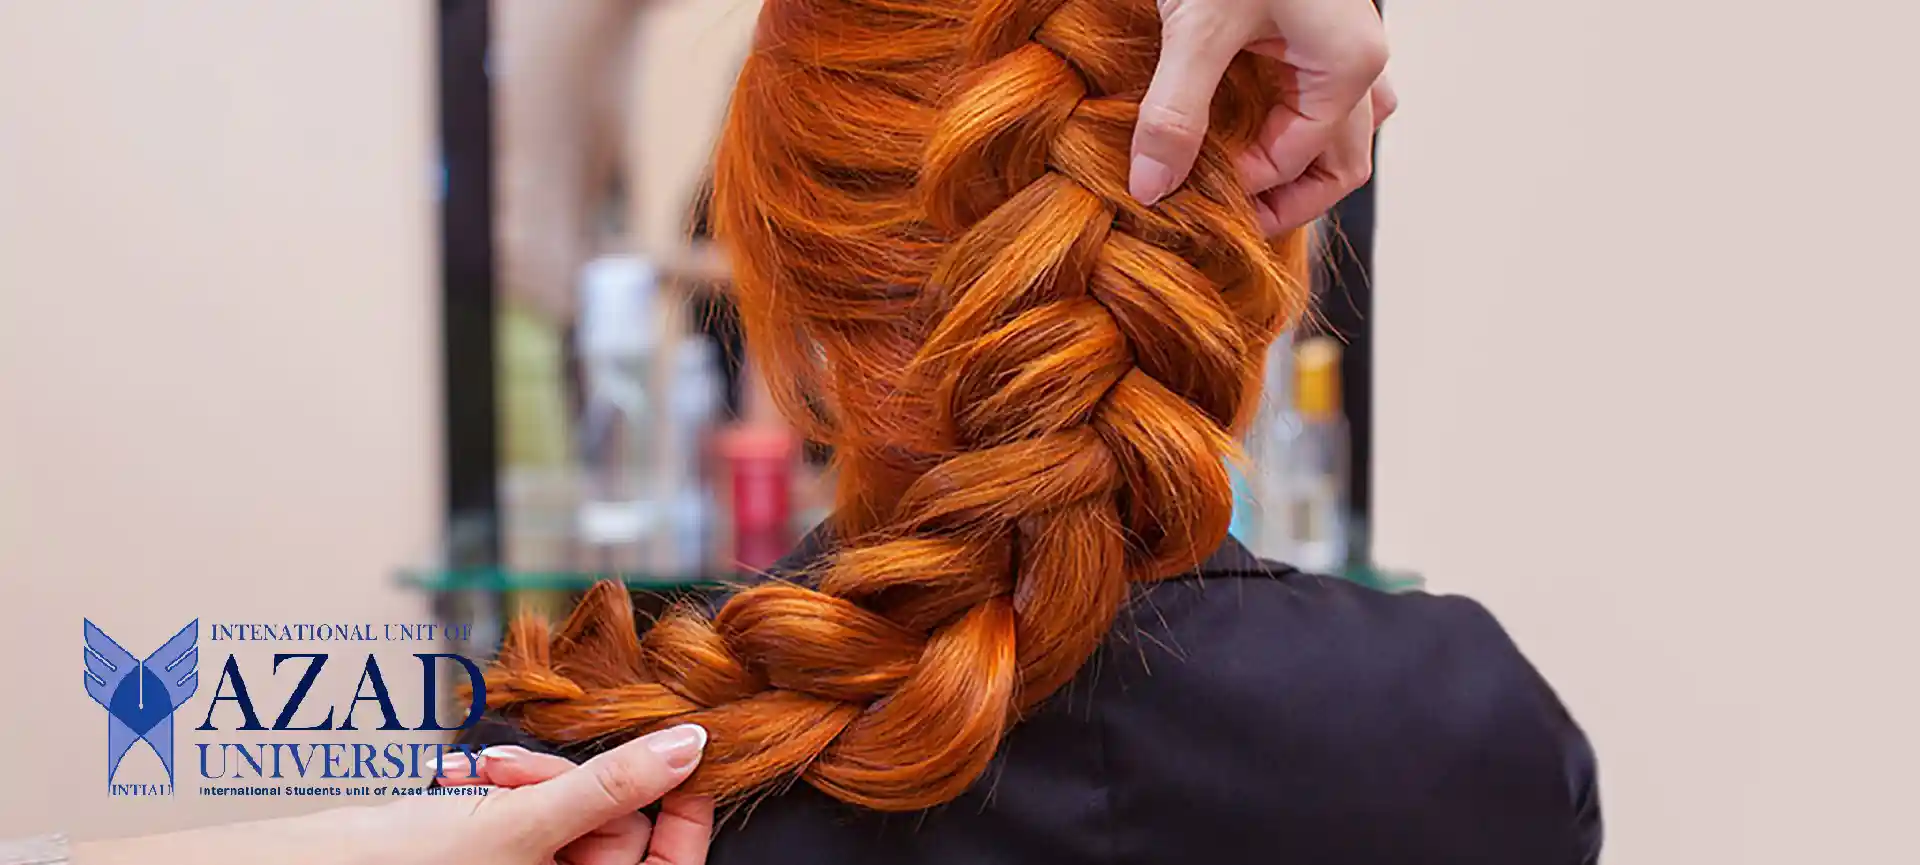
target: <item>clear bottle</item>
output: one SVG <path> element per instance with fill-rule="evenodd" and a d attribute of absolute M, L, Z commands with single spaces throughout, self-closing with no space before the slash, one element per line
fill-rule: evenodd
<path fill-rule="evenodd" d="M 1340 373 L 1341 345 L 1330 337 L 1317 337 L 1301 342 L 1294 352 L 1294 413 L 1299 425 L 1288 459 L 1289 476 L 1287 533 L 1292 547 L 1290 563 L 1307 571 L 1338 574 L 1348 563 L 1348 514 L 1349 430 L 1340 405 Z"/>
<path fill-rule="evenodd" d="M 661 317 L 657 313 L 657 272 L 651 264 L 631 256 L 607 256 L 589 262 L 581 272 L 579 318 L 576 334 L 583 396 L 582 414 L 578 426 L 582 492 L 574 530 L 585 555 L 577 567 L 614 572 L 636 571 L 646 562 L 645 545 L 658 519 L 652 496 L 656 488 L 649 458 L 660 412 L 651 386 Z"/>
<path fill-rule="evenodd" d="M 1294 366 L 1292 337 L 1282 334 L 1268 349 L 1261 407 L 1247 435 L 1246 445 L 1249 467 L 1243 501 L 1236 502 L 1237 535 L 1257 556 L 1289 563 L 1293 558 L 1289 485 L 1293 482 L 1290 462 L 1301 427 L 1293 405 Z"/>
<path fill-rule="evenodd" d="M 716 507 L 706 471 L 706 448 L 716 425 L 723 395 L 718 346 L 709 339 L 695 337 L 681 342 L 674 351 L 673 375 L 667 383 L 665 456 L 659 472 L 662 519 L 655 551 L 655 568 L 662 576 L 697 577 L 710 570 Z"/>

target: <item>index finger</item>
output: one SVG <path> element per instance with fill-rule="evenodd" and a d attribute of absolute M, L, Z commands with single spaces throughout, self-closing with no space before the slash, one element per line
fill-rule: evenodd
<path fill-rule="evenodd" d="M 529 839 L 552 851 L 611 820 L 650 804 L 681 783 L 694 769 L 707 735 L 698 725 L 686 724 L 648 734 L 597 756 L 545 782 L 511 791 L 520 798 L 510 801 L 530 828 Z"/>

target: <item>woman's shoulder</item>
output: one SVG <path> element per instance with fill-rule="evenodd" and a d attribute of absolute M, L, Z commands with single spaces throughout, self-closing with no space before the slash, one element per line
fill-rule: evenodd
<path fill-rule="evenodd" d="M 1263 832 L 1298 833 L 1312 861 L 1351 861 L 1340 856 L 1370 850 L 1371 861 L 1584 862 L 1597 855 L 1600 828 L 1593 756 L 1584 736 L 1549 686 L 1486 607 L 1468 598 L 1420 593 L 1393 594 L 1247 557 L 1234 568 L 1216 567 L 1142 588 L 1110 639 L 1087 693 L 1102 719 L 1116 778 L 1141 808 L 1182 813 L 1227 847 L 1255 843 Z"/>
<path fill-rule="evenodd" d="M 1193 574 L 1141 586 L 1112 637 L 1118 642 L 1172 640 L 1159 648 L 1177 658 L 1185 654 L 1183 644 L 1213 655 L 1271 659 L 1271 665 L 1226 664 L 1227 671 L 1286 676 L 1292 681 L 1310 680 L 1317 675 L 1342 680 L 1348 689 L 1407 677 L 1452 690 L 1465 686 L 1484 688 L 1538 681 L 1538 676 L 1492 611 L 1472 598 L 1421 591 L 1387 592 L 1343 578 L 1312 573 L 1248 556 L 1245 565 L 1231 568 L 1206 567 Z M 1442 671 L 1470 675 L 1470 683 L 1433 675 Z"/>
<path fill-rule="evenodd" d="M 1143 587 L 1109 639 L 1103 685 L 1116 686 L 1136 699 L 1158 688 L 1219 690 L 1221 707 L 1272 709 L 1299 723 L 1314 723 L 1301 709 L 1312 707 L 1335 727 L 1357 735 L 1406 727 L 1421 729 L 1429 742 L 1439 733 L 1482 734 L 1487 726 L 1516 722 L 1571 723 L 1561 702 L 1492 612 L 1473 598 L 1420 591 L 1389 593 L 1336 577 L 1314 574 L 1268 562 L 1258 569 L 1204 572 Z M 1372 714 L 1381 716 L 1380 730 L 1353 727 Z"/>
<path fill-rule="evenodd" d="M 1129 690 L 1161 684 L 1171 687 L 1247 688 L 1268 695 L 1324 691 L 1340 696 L 1325 709 L 1412 711 L 1409 700 L 1419 699 L 1429 720 L 1454 711 L 1476 715 L 1533 708 L 1564 714 L 1552 692 L 1490 610 L 1471 598 L 1420 591 L 1391 593 L 1337 577 L 1316 574 L 1254 557 L 1233 541 L 1193 574 L 1141 586 L 1111 634 L 1107 651 L 1118 662 L 1111 676 Z"/>

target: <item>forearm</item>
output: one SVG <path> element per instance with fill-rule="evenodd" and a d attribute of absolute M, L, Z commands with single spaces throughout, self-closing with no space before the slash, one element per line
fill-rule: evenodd
<path fill-rule="evenodd" d="M 0 841 L 0 865 L 60 865 L 69 861 L 68 844 L 63 836 L 47 836 L 47 837 L 8 841 Z"/>
<path fill-rule="evenodd" d="M 337 821 L 325 825 L 309 817 L 294 817 L 214 826 L 169 833 L 71 844 L 70 859 L 25 860 L 18 865 L 69 863 L 73 865 L 236 865 L 256 863 L 268 857 L 278 865 L 357 865 L 358 860 L 352 855 Z M 0 865 L 17 865 L 14 861 L 0 856 Z"/>

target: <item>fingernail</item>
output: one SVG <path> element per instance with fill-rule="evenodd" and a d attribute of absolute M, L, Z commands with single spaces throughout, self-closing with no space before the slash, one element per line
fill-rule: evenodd
<path fill-rule="evenodd" d="M 422 766 L 430 770 L 431 777 L 458 779 L 477 776 L 478 764 L 463 751 L 446 752 L 427 759 Z M 482 751 L 480 757 L 484 757 L 486 752 Z M 447 759 L 451 757 L 457 757 L 457 759 Z"/>
<path fill-rule="evenodd" d="M 489 746 L 480 752 L 480 757 L 486 761 L 498 761 L 504 763 L 510 763 L 520 758 L 522 754 L 530 753 L 525 749 L 518 746 L 508 745 Z"/>
<path fill-rule="evenodd" d="M 705 729 L 696 724 L 684 724 L 656 732 L 643 737 L 649 750 L 663 757 L 669 768 L 677 772 L 688 771 L 697 763 L 708 737 Z"/>
<path fill-rule="evenodd" d="M 1130 174 L 1129 194 L 1144 205 L 1153 205 L 1170 193 L 1174 185 L 1174 177 L 1172 169 L 1164 163 L 1145 155 L 1137 155 L 1132 160 Z"/>

